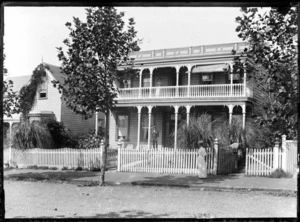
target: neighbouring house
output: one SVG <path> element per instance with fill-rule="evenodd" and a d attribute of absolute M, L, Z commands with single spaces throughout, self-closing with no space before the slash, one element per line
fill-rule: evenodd
<path fill-rule="evenodd" d="M 66 128 L 70 130 L 73 135 L 88 133 L 90 129 L 91 130 L 95 129 L 95 123 L 96 125 L 95 117 L 85 120 L 81 115 L 73 113 L 71 109 L 67 108 L 64 102 L 61 98 L 62 95 L 59 93 L 58 89 L 54 87 L 51 81 L 56 80 L 62 83 L 64 74 L 63 74 L 58 66 L 52 65 L 44 62 L 46 73 L 46 77 L 43 77 L 41 84 L 38 85 L 36 94 L 33 106 L 28 116 L 30 122 L 36 120 L 40 120 L 44 118 L 53 118 L 60 122 L 64 124 Z M 31 76 L 20 76 L 16 77 L 6 78 L 12 80 L 14 84 L 13 86 L 13 90 L 18 92 L 23 86 L 29 83 Z M 12 118 L 4 117 L 4 122 L 12 123 L 13 122 L 20 122 L 20 114 L 14 114 Z M 99 113 L 98 118 L 98 126 L 103 125 L 104 119 L 104 115 L 101 113 Z"/>
<path fill-rule="evenodd" d="M 20 121 L 20 115 L 22 114 L 18 113 L 20 114 L 12 114 L 11 117 L 6 116 L 5 114 L 3 117 L 3 123 L 4 121 L 3 129 L 6 136 L 7 131 L 10 133 L 9 138 L 11 138 L 12 127 L 15 127 Z M 5 81 L 9 81 L 9 80 L 13 81 L 13 91 L 17 92 L 26 84 L 27 84 L 31 77 L 30 75 L 22 76 L 14 76 L 10 77 L 7 75 L 5 75 L 4 78 Z"/>
<path fill-rule="evenodd" d="M 191 47 L 165 49 L 135 52 L 131 55 L 134 59 L 134 69 L 139 70 L 139 77 L 129 80 L 123 88 L 119 88 L 116 107 L 111 110 L 110 116 L 109 143 L 111 147 L 116 147 L 121 139 L 125 147 L 136 148 L 148 148 L 152 146 L 151 137 L 151 129 L 154 125 L 159 132 L 158 141 L 158 147 L 173 147 L 177 148 L 177 133 L 178 123 L 183 119 L 188 121 L 191 114 L 206 114 L 213 120 L 220 117 L 226 117 L 231 122 L 233 118 L 241 118 L 243 127 L 245 127 L 246 116 L 250 116 L 255 102 L 261 96 L 260 92 L 254 86 L 253 81 L 247 81 L 247 72 L 233 73 L 233 59 L 232 50 L 241 51 L 247 46 L 247 43 L 238 43 L 210 45 Z M 170 136 L 171 132 L 175 132 L 175 139 Z"/>

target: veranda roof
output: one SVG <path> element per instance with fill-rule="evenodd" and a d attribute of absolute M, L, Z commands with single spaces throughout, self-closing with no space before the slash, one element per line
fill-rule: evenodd
<path fill-rule="evenodd" d="M 214 65 L 210 65 L 200 66 L 196 66 L 196 67 L 192 69 L 192 73 L 203 73 L 220 72 L 224 72 L 228 70 L 229 70 L 229 65 L 227 64 L 218 64 Z"/>

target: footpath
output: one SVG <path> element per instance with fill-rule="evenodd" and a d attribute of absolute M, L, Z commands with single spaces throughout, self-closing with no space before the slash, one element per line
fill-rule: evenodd
<path fill-rule="evenodd" d="M 154 186 L 177 187 L 205 190 L 229 190 L 252 191 L 284 192 L 295 194 L 297 193 L 297 178 L 277 178 L 261 177 L 247 176 L 243 173 L 226 175 L 208 175 L 208 178 L 200 179 L 196 175 L 186 174 L 167 174 L 127 172 L 118 172 L 114 170 L 110 170 L 105 173 L 105 180 L 108 185 L 125 185 Z M 15 180 L 38 181 L 46 181 L 73 183 L 84 186 L 88 186 L 92 184 L 96 185 L 100 180 L 101 172 L 83 171 L 75 171 L 67 170 L 63 171 L 59 170 L 48 170 L 26 169 L 11 169 L 7 170 L 4 170 L 4 180 Z"/>

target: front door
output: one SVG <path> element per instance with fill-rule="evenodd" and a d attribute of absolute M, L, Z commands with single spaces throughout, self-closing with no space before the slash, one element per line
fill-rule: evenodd
<path fill-rule="evenodd" d="M 173 147 L 174 143 L 173 139 L 171 135 L 173 132 L 175 127 L 175 123 L 174 114 L 173 114 L 170 112 L 166 112 L 164 113 L 163 126 L 163 146 L 166 147 Z"/>

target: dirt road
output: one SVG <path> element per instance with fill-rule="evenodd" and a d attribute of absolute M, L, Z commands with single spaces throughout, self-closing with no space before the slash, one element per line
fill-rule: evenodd
<path fill-rule="evenodd" d="M 226 192 L 194 190 L 185 188 L 168 188 L 152 187 L 124 186 L 90 187 L 86 186 L 82 187 L 72 184 L 61 184 L 37 182 L 13 181 L 5 181 L 4 184 L 6 199 L 6 218 L 35 218 L 33 217 L 76 218 L 80 217 L 89 218 L 114 218 L 118 217 L 135 218 L 208 218 L 220 217 L 222 218 L 235 217 L 296 217 L 296 197 L 270 195 L 259 192 Z"/>

